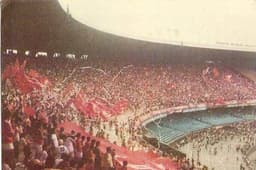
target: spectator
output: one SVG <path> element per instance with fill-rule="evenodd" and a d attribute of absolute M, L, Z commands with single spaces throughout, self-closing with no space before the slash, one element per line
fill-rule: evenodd
<path fill-rule="evenodd" d="M 123 164 L 120 170 L 127 170 L 128 168 L 127 169 L 128 163 L 125 159 L 125 161 L 123 161 Z"/>
<path fill-rule="evenodd" d="M 95 167 L 94 165 L 95 169 L 96 170 L 101 170 L 101 155 L 99 147 L 100 145 L 100 141 L 97 141 L 95 147 L 93 151 L 95 155 Z"/>
<path fill-rule="evenodd" d="M 107 147 L 106 150 L 106 152 L 103 157 L 103 169 L 109 170 L 113 170 L 114 169 L 113 160 L 111 153 L 112 152 L 110 147 Z"/>
<path fill-rule="evenodd" d="M 69 150 L 68 149 L 64 144 L 63 140 L 61 138 L 59 141 L 59 145 L 57 150 L 58 152 L 58 157 L 61 158 L 64 156 L 62 155 L 69 155 Z"/>
<path fill-rule="evenodd" d="M 83 156 L 82 147 L 82 142 L 81 135 L 79 132 L 76 136 L 75 145 L 76 150 L 76 154 L 75 158 L 79 163 L 81 161 Z"/>
<path fill-rule="evenodd" d="M 7 168 L 7 164 L 10 168 L 14 169 L 15 165 L 14 164 L 14 138 L 15 132 L 12 125 L 11 118 L 11 113 L 7 110 L 5 109 L 3 112 L 3 121 L 4 119 L 3 126 L 3 159 L 6 160 L 6 166 Z"/>
<path fill-rule="evenodd" d="M 67 137 L 65 141 L 65 146 L 67 147 L 69 155 L 73 158 L 74 156 L 74 138 L 73 140 L 74 137 L 70 135 L 70 136 Z"/>

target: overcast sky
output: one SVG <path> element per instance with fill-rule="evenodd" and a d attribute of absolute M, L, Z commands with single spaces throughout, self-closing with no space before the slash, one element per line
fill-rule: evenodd
<path fill-rule="evenodd" d="M 73 17 L 83 23 L 99 30 L 119 35 L 137 39 L 160 42 L 174 44 L 180 44 L 196 46 L 210 46 L 214 48 L 230 48 L 247 50 L 252 51 L 256 51 L 256 0 L 92 0 L 59 0 L 62 7 L 66 10 L 69 3 L 69 10 Z"/>

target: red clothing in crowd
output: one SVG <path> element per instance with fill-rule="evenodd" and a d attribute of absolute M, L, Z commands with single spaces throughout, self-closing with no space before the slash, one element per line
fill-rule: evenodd
<path fill-rule="evenodd" d="M 79 153 L 83 151 L 82 148 L 82 142 L 80 138 L 79 137 L 76 141 L 76 151 L 79 152 Z"/>
<path fill-rule="evenodd" d="M 13 128 L 11 122 L 7 120 L 4 120 L 3 127 L 3 143 L 6 144 L 13 143 L 14 139 L 14 133 L 15 133 Z"/>
<path fill-rule="evenodd" d="M 43 135 L 41 131 L 37 131 L 37 133 L 36 131 L 33 138 L 35 143 L 39 145 L 43 145 L 44 139 Z"/>

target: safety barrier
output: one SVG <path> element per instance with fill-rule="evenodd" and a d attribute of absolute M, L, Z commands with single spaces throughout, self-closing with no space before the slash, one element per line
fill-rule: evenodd
<path fill-rule="evenodd" d="M 174 113 L 179 113 L 192 112 L 206 110 L 216 108 L 230 108 L 239 107 L 252 106 L 256 106 L 256 99 L 252 100 L 248 100 L 238 101 L 236 100 L 228 101 L 220 103 L 212 103 L 204 104 L 206 103 L 196 104 L 192 104 L 185 106 L 181 106 L 173 107 L 166 109 L 155 111 L 152 112 L 148 114 L 141 116 L 138 121 L 137 126 L 144 126 L 149 123 L 160 118 L 161 118 L 165 117 Z"/>

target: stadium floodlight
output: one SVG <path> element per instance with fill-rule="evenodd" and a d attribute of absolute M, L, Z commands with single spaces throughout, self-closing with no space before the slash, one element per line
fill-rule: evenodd
<path fill-rule="evenodd" d="M 28 50 L 26 50 L 25 53 L 26 56 L 29 56 L 30 55 L 30 51 Z"/>
<path fill-rule="evenodd" d="M 76 58 L 75 54 L 66 54 L 66 58 L 71 59 L 75 59 Z"/>
<path fill-rule="evenodd" d="M 37 52 L 35 56 L 36 58 L 41 57 L 46 57 L 48 55 L 47 52 Z"/>
<path fill-rule="evenodd" d="M 88 55 L 84 54 L 85 55 L 81 55 L 80 59 L 87 60 L 88 59 Z"/>
<path fill-rule="evenodd" d="M 15 49 L 13 50 L 12 51 L 13 54 L 18 54 L 18 50 Z"/>
<path fill-rule="evenodd" d="M 59 0 L 60 4 L 65 11 L 72 15 L 73 18 L 84 24 L 92 27 L 101 31 L 111 33 L 120 36 L 136 39 L 160 43 L 164 43 L 181 46 L 188 46 L 208 48 L 245 51 L 249 51 L 256 52 L 256 38 L 255 34 L 256 26 L 256 0 L 196 0 L 191 1 L 185 0 L 148 0 L 130 1 L 110 0 L 106 1 L 100 0 Z"/>
<path fill-rule="evenodd" d="M 60 57 L 60 53 L 54 53 L 53 56 L 53 58 L 57 58 Z"/>
<path fill-rule="evenodd" d="M 208 61 L 205 61 L 205 63 L 210 64 L 214 64 L 214 61 L 210 60 L 206 60 Z"/>
<path fill-rule="evenodd" d="M 18 50 L 14 49 L 6 49 L 6 54 L 18 54 Z"/>

